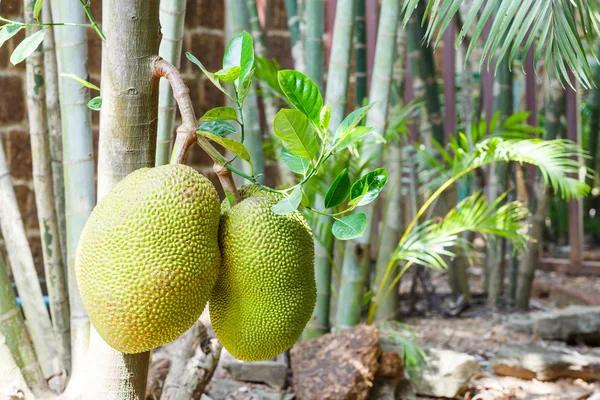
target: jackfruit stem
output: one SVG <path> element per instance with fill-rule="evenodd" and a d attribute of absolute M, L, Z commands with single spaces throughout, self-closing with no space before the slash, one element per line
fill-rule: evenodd
<path fill-rule="evenodd" d="M 226 193 L 232 193 L 234 200 L 234 204 L 238 204 L 242 200 L 240 195 L 234 182 L 232 172 L 224 165 L 220 165 L 215 162 L 213 168 L 218 177 L 222 187 Z"/>

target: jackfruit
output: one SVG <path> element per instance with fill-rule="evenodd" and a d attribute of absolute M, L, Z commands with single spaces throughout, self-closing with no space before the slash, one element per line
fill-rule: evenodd
<path fill-rule="evenodd" d="M 218 194 L 209 180 L 191 168 L 183 165 L 167 165 L 156 168 L 146 168 L 135 171 L 122 180 L 95 207 L 83 230 L 76 253 L 76 276 L 83 302 L 92 323 L 101 336 L 111 346 L 122 353 L 135 353 L 144 352 L 174 340 L 192 326 L 204 309 L 218 275 L 221 260 L 218 244 L 218 230 L 220 211 Z"/>
<path fill-rule="evenodd" d="M 274 214 L 270 208 L 281 199 L 281 195 L 260 190 L 255 186 L 240 187 L 241 202 L 231 207 L 227 198 L 222 204 L 222 212 L 219 230 L 219 244 L 222 256 L 220 273 L 209 301 L 209 310 L 214 332 L 225 348 L 236 358 L 247 361 L 258 361 L 272 358 L 291 347 L 297 340 L 311 316 L 316 300 L 316 286 L 314 276 L 314 244 L 311 229 L 299 212 L 283 215 Z"/>

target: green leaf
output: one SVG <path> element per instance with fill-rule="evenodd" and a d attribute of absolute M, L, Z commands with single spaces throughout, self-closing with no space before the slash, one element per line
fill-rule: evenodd
<path fill-rule="evenodd" d="M 76 81 L 81 85 L 87 88 L 95 90 L 100 91 L 100 88 L 93 84 L 73 74 L 61 73 L 60 76 L 70 78 Z"/>
<path fill-rule="evenodd" d="M 254 55 L 253 40 L 251 35 L 245 31 L 238 34 L 231 39 L 226 48 L 223 59 L 223 68 L 227 70 L 236 66 L 240 68 L 240 75 L 235 79 L 234 86 L 239 87 L 241 82 L 247 77 L 253 66 L 254 62 Z"/>
<path fill-rule="evenodd" d="M 335 179 L 328 190 L 325 199 L 325 209 L 335 207 L 343 203 L 350 193 L 351 184 L 347 169 L 344 169 Z"/>
<path fill-rule="evenodd" d="M 22 25 L 7 25 L 0 29 L 0 47 L 8 40 L 14 36 L 22 29 Z"/>
<path fill-rule="evenodd" d="M 235 198 L 233 194 L 229 191 L 226 191 L 225 193 L 228 200 L 230 206 L 233 207 L 235 204 Z"/>
<path fill-rule="evenodd" d="M 301 112 L 297 110 L 283 109 L 278 112 L 275 118 L 273 126 L 274 134 L 280 138 L 283 142 L 284 147 L 291 153 L 307 159 L 313 159 L 318 151 L 318 143 L 316 131 L 305 115 Z"/>
<path fill-rule="evenodd" d="M 222 69 L 214 73 L 214 76 L 222 81 L 227 82 L 234 82 L 240 76 L 241 72 L 241 68 L 238 66 L 234 66 L 226 70 Z"/>
<path fill-rule="evenodd" d="M 364 126 L 358 126 L 353 128 L 351 132 L 341 141 L 335 146 L 335 153 L 337 153 L 358 141 L 365 137 L 366 135 L 374 133 L 373 128 Z"/>
<path fill-rule="evenodd" d="M 227 136 L 231 134 L 236 134 L 237 132 L 236 128 L 231 124 L 227 122 L 223 121 L 219 121 L 215 120 L 216 121 L 212 121 L 204 122 L 199 128 L 199 130 L 211 133 L 221 137 Z"/>
<path fill-rule="evenodd" d="M 303 113 L 312 121 L 316 124 L 320 124 L 320 113 L 323 106 L 323 99 L 317 85 L 309 78 L 305 75 L 297 71 L 289 70 L 283 70 L 278 72 L 278 78 L 279 84 L 286 97 L 295 108 Z"/>
<path fill-rule="evenodd" d="M 351 214 L 344 217 L 335 221 L 333 225 L 332 232 L 335 237 L 340 240 L 349 240 L 357 238 L 363 235 L 366 229 L 367 221 L 367 216 L 363 213 L 357 213 L 355 214 Z"/>
<path fill-rule="evenodd" d="M 39 24 L 39 16 L 42 9 L 43 4 L 44 0 L 36 0 L 36 1 L 34 5 L 33 12 L 34 17 L 37 21 Z"/>
<path fill-rule="evenodd" d="M 325 105 L 321 110 L 320 115 L 320 122 L 321 128 L 325 130 L 326 131 L 329 129 L 331 113 L 331 109 L 329 105 Z"/>
<path fill-rule="evenodd" d="M 228 120 L 237 121 L 237 114 L 236 110 L 230 107 L 216 107 L 206 112 L 200 119 L 200 121 L 224 120 Z"/>
<path fill-rule="evenodd" d="M 238 100 L 242 105 L 244 101 L 249 92 L 251 87 L 252 87 L 252 80 L 254 72 L 253 68 L 244 79 L 241 84 L 237 92 Z"/>
<path fill-rule="evenodd" d="M 372 103 L 364 107 L 358 109 L 349 114 L 342 122 L 337 129 L 334 138 L 334 145 L 339 142 L 344 140 L 366 115 L 370 109 L 374 106 L 375 103 Z"/>
<path fill-rule="evenodd" d="M 46 29 L 42 29 L 27 37 L 17 46 L 10 57 L 10 61 L 13 65 L 17 65 L 34 52 L 41 44 L 43 40 L 46 33 Z"/>
<path fill-rule="evenodd" d="M 98 96 L 90 100 L 87 105 L 91 110 L 98 111 L 101 109 L 102 105 L 102 97 Z"/>
<path fill-rule="evenodd" d="M 351 192 L 351 205 L 356 206 L 363 206 L 370 203 L 375 200 L 387 182 L 388 176 L 387 172 L 385 168 L 378 168 L 366 174 L 359 180 L 352 185 Z"/>
<path fill-rule="evenodd" d="M 209 72 L 199 60 L 189 52 L 186 52 L 186 57 L 193 63 L 201 69 L 204 74 L 213 84 L 216 87 L 222 92 L 228 96 L 232 101 L 236 101 L 223 87 L 220 83 L 219 78 L 215 77 L 213 73 Z"/>
<path fill-rule="evenodd" d="M 207 132 L 198 130 L 197 133 L 217 143 L 237 156 L 246 161 L 250 163 L 250 156 L 247 150 L 242 143 L 235 140 L 224 138 L 220 136 Z"/>
<path fill-rule="evenodd" d="M 310 164 L 310 160 L 296 155 L 291 153 L 284 147 L 282 147 L 281 154 L 282 159 L 285 165 L 292 171 L 298 174 L 305 175 L 309 169 Z"/>
<path fill-rule="evenodd" d="M 302 190 L 300 184 L 293 189 L 290 195 L 286 197 L 273 206 L 272 210 L 275 214 L 282 215 L 288 214 L 293 212 L 297 210 L 302 200 Z"/>

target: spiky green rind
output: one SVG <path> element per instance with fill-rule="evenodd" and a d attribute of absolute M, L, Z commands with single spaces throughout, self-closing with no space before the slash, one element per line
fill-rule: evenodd
<path fill-rule="evenodd" d="M 261 191 L 251 185 L 240 189 L 241 197 L 246 199 L 233 207 L 224 206 L 219 232 L 219 243 L 222 255 L 221 271 L 209 302 L 211 321 L 216 335 L 226 349 L 236 358 L 247 361 L 258 361 L 272 358 L 291 347 L 297 340 L 311 316 L 316 300 L 316 287 L 314 277 L 314 244 L 310 228 L 299 212 L 283 215 L 275 215 L 270 208 L 281 198 L 277 194 Z"/>
<path fill-rule="evenodd" d="M 191 168 L 183 165 L 167 165 L 157 168 L 137 170 L 118 183 L 94 209 L 82 233 L 76 256 L 76 276 L 84 304 L 93 325 L 108 344 L 124 353 L 144 352 L 174 340 L 192 326 L 203 311 L 218 275 L 220 256 L 217 238 L 220 212 L 218 195 L 211 182 Z"/>

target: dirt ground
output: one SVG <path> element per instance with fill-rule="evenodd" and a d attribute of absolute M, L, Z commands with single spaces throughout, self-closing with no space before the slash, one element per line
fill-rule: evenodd
<path fill-rule="evenodd" d="M 482 368 L 480 374 L 471 381 L 468 392 L 459 398 L 467 400 L 514 400 L 526 399 L 569 400 L 581 399 L 600 400 L 600 382 L 585 382 L 580 380 L 564 379 L 552 382 L 528 381 L 515 378 L 494 376 L 490 363 L 502 345 L 535 342 L 537 339 L 529 335 L 505 329 L 502 325 L 512 314 L 508 307 L 493 309 L 487 306 L 483 294 L 483 270 L 478 267 L 470 267 L 469 272 L 471 286 L 474 290 L 474 304 L 453 317 L 446 314 L 456 306 L 450 294 L 446 273 L 441 271 L 430 272 L 430 281 L 435 292 L 428 303 L 419 284 L 416 297 L 410 294 L 411 279 L 407 279 L 401 288 L 402 304 L 413 304 L 411 317 L 411 307 L 406 307 L 403 321 L 412 327 L 417 336 L 416 341 L 423 346 L 447 349 L 470 354 L 477 358 Z M 582 277 L 573 277 L 549 272 L 537 271 L 532 310 L 550 310 L 575 304 L 600 305 L 600 278 Z M 585 354 L 591 352 L 600 354 L 600 348 L 591 348 L 579 343 L 574 350 Z M 552 342 L 552 346 L 567 346 L 561 342 Z"/>

